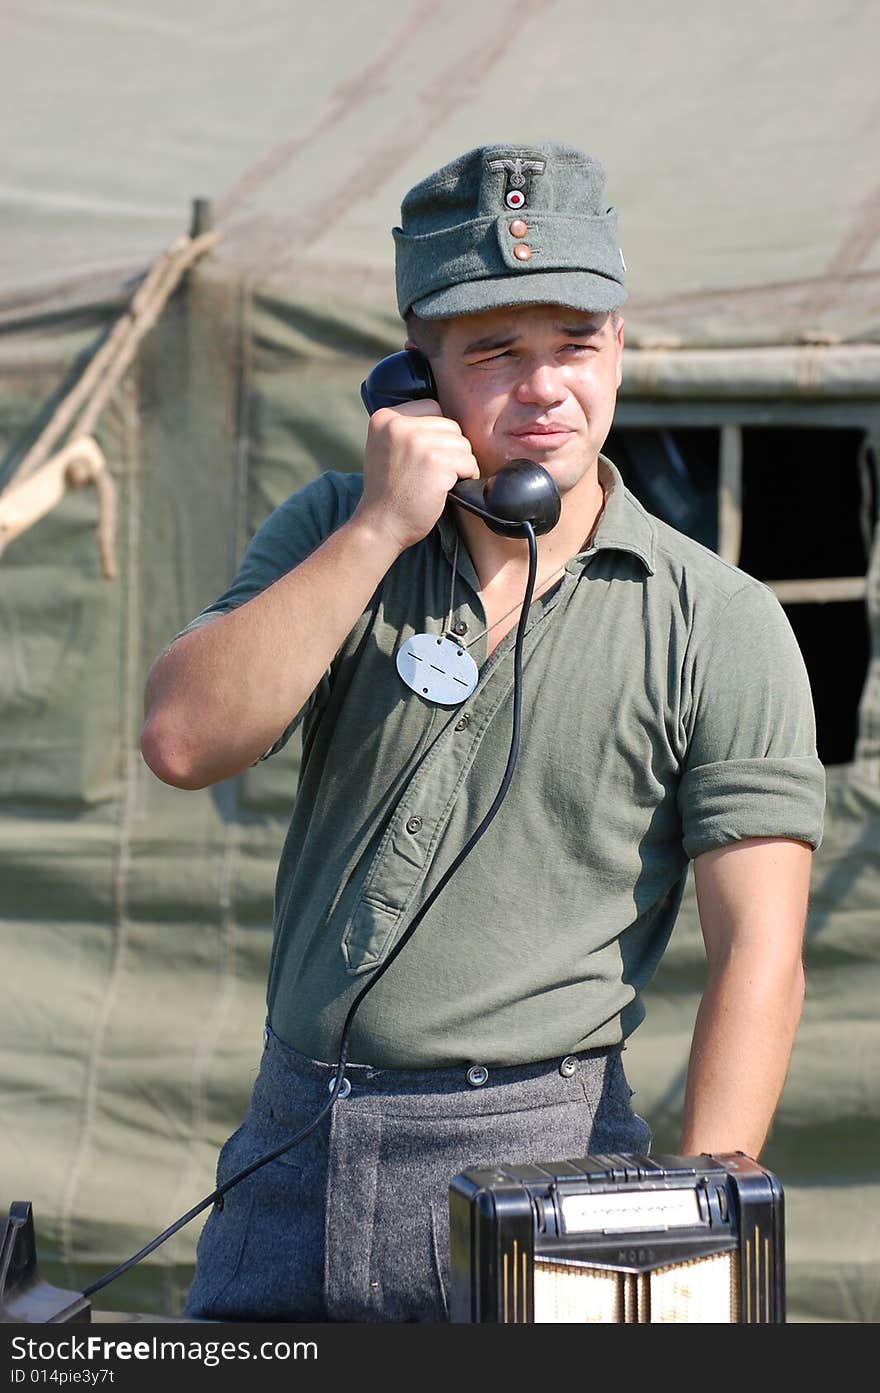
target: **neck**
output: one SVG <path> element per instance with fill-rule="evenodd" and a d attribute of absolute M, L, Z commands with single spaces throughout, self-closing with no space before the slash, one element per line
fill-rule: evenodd
<path fill-rule="evenodd" d="M 539 578 L 560 566 L 583 549 L 600 516 L 604 503 L 604 494 L 598 479 L 598 470 L 595 466 L 575 487 L 563 495 L 560 519 L 553 531 L 537 538 Z M 457 507 L 454 514 L 458 528 L 466 544 L 482 588 L 486 588 L 493 583 L 518 583 L 528 570 L 528 547 L 525 538 L 507 538 L 494 533 L 477 517 Z"/>

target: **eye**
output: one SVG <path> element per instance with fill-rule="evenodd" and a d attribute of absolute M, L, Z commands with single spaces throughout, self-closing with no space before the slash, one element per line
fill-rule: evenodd
<path fill-rule="evenodd" d="M 490 355 L 474 360 L 471 365 L 477 367 L 490 367 L 497 363 L 502 364 L 511 359 L 516 355 L 510 350 L 501 350 Z"/>

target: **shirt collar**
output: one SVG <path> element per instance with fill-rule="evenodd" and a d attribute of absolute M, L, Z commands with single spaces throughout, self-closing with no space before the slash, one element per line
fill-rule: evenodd
<path fill-rule="evenodd" d="M 600 454 L 598 458 L 599 479 L 605 493 L 605 505 L 593 538 L 592 547 L 572 558 L 572 562 L 585 563 L 593 551 L 607 549 L 627 551 L 639 558 L 650 575 L 655 569 L 656 526 L 654 520 L 625 485 L 620 472 L 610 459 Z"/>
<path fill-rule="evenodd" d="M 626 486 L 619 471 L 610 459 L 600 454 L 598 458 L 598 473 L 605 495 L 605 505 L 590 548 L 573 556 L 566 565 L 569 570 L 582 570 L 595 551 L 609 549 L 626 551 L 637 557 L 643 564 L 649 574 L 653 574 L 656 539 L 656 528 L 653 520 Z M 443 552 L 451 561 L 454 551 L 457 530 L 450 512 L 455 505 L 450 504 L 437 523 Z"/>

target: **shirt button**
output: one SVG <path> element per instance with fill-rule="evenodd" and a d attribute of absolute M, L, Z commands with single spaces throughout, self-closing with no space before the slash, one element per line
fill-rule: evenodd
<path fill-rule="evenodd" d="M 414 834 L 420 830 L 422 826 L 422 818 L 417 815 L 408 819 L 406 823 L 406 829 L 409 833 Z"/>
<path fill-rule="evenodd" d="M 474 1065 L 467 1070 L 467 1080 L 471 1086 L 478 1087 L 483 1085 L 487 1082 L 489 1075 L 486 1066 Z"/>
<path fill-rule="evenodd" d="M 575 1074 L 578 1066 L 577 1060 L 571 1056 L 567 1056 L 562 1061 L 559 1067 L 560 1074 L 565 1077 L 570 1077 Z"/>
<path fill-rule="evenodd" d="M 468 625 L 466 621 L 462 620 L 458 620 L 452 627 L 452 632 L 458 636 L 464 636 L 468 631 Z"/>
<path fill-rule="evenodd" d="M 530 259 L 532 255 L 532 249 L 527 243 L 517 243 L 513 249 L 513 254 L 515 258 L 521 261 L 526 261 Z"/>
<path fill-rule="evenodd" d="M 468 727 L 470 721 L 470 717 L 469 713 L 464 713 L 455 724 L 454 730 L 461 731 Z"/>

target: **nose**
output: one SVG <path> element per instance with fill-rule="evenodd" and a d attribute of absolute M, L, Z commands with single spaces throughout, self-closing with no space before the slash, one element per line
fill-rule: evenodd
<path fill-rule="evenodd" d="M 538 405 L 543 409 L 548 409 L 560 403 L 564 399 L 565 391 L 558 368 L 546 361 L 532 364 L 524 374 L 516 390 L 517 399 L 522 403 Z"/>

